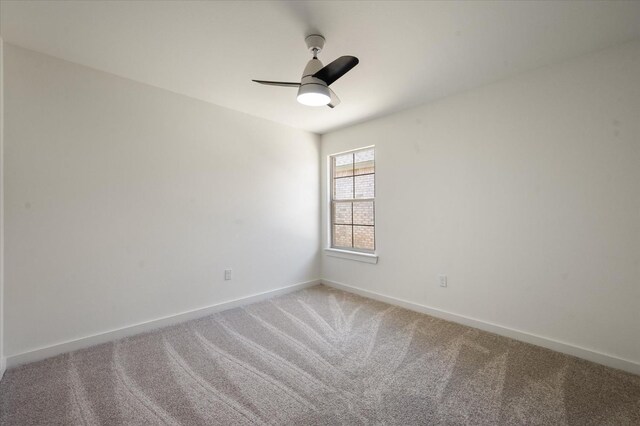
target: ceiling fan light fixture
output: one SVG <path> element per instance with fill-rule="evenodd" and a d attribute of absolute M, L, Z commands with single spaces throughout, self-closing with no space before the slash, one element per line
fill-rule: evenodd
<path fill-rule="evenodd" d="M 313 55 L 313 58 L 307 62 L 300 82 L 290 82 L 259 80 L 251 80 L 257 83 L 270 86 L 293 87 L 298 87 L 297 101 L 301 104 L 309 106 L 328 106 L 334 109 L 341 101 L 329 86 L 349 71 L 359 63 L 358 57 L 350 56 L 342 56 L 323 67 L 322 62 L 317 58 L 317 54 L 323 49 L 325 41 L 324 37 L 318 34 L 314 34 L 309 36 L 305 39 L 307 46 Z"/>
<path fill-rule="evenodd" d="M 328 87 L 324 85 L 316 83 L 308 83 L 300 86 L 297 97 L 297 101 L 303 105 L 312 106 L 324 106 L 328 105 L 331 99 Z"/>

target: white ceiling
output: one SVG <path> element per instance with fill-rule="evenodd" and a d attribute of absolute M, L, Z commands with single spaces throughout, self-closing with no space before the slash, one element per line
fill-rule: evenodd
<path fill-rule="evenodd" d="M 250 114 L 314 132 L 321 133 L 448 95 L 568 58 L 640 37 L 640 2 L 464 2 L 336 1 L 304 2 L 201 2 L 49 1 L 35 2 L 2 0 L 0 8 L 1 35 L 7 42 Z M 322 33 L 328 41 L 320 57 L 325 64 L 339 56 L 349 54 L 359 57 L 360 64 L 332 86 L 343 103 L 336 108 L 302 106 L 295 101 L 296 89 L 256 85 L 251 79 L 298 81 L 309 55 L 304 44 L 305 34 Z"/>

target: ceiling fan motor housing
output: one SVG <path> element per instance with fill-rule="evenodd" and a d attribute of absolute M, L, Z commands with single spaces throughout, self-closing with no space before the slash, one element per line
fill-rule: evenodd
<path fill-rule="evenodd" d="M 298 92 L 298 98 L 300 102 L 301 97 L 311 93 L 321 97 L 327 101 L 316 105 L 325 105 L 329 102 L 330 96 L 329 90 L 327 84 L 322 80 L 312 76 L 324 67 L 321 61 L 314 57 L 307 64 L 303 72 L 300 86 Z"/>
<path fill-rule="evenodd" d="M 324 67 L 322 63 L 318 58 L 314 58 L 309 60 L 303 72 L 302 77 L 301 83 L 304 84 L 304 78 L 313 78 L 312 76 Z M 313 80 L 323 81 L 316 78 Z"/>
<path fill-rule="evenodd" d="M 327 87 L 327 83 L 322 80 L 312 76 L 324 67 L 322 63 L 318 58 L 314 58 L 309 60 L 303 72 L 301 80 L 301 87 L 308 84 L 320 85 L 326 87 Z"/>

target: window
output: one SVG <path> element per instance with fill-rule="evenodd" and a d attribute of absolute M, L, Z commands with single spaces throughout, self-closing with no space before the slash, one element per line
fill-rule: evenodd
<path fill-rule="evenodd" d="M 375 247 L 375 149 L 371 147 L 330 156 L 331 172 L 331 248 L 361 251 L 373 254 Z"/>

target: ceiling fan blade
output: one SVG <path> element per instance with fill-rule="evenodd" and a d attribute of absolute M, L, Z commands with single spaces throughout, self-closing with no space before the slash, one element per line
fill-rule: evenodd
<path fill-rule="evenodd" d="M 322 80 L 328 85 L 330 85 L 345 74 L 359 63 L 358 58 L 351 56 L 342 56 L 324 67 L 314 74 L 313 77 Z"/>
<path fill-rule="evenodd" d="M 329 88 L 330 96 L 330 101 L 327 105 L 331 108 L 335 108 L 341 102 L 340 100 L 332 89 Z"/>
<path fill-rule="evenodd" d="M 275 86 L 292 87 L 299 87 L 301 83 L 291 82 L 277 82 L 273 81 L 255 80 L 251 80 L 259 84 Z"/>

